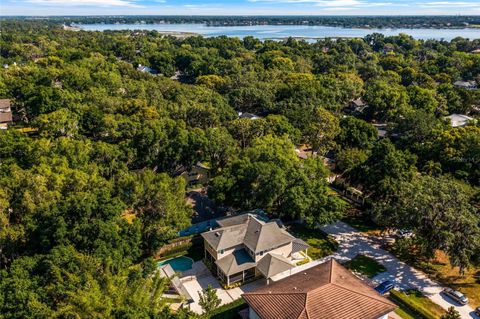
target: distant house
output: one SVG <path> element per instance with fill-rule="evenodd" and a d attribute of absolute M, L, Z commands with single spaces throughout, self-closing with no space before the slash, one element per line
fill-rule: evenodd
<path fill-rule="evenodd" d="M 251 113 L 245 112 L 246 113 L 242 112 L 238 112 L 238 117 L 242 119 L 248 119 L 253 120 L 260 119 L 261 117 Z"/>
<path fill-rule="evenodd" d="M 176 81 L 180 80 L 181 74 L 181 72 L 179 71 L 175 71 L 174 75 L 170 77 L 171 80 L 175 80 Z"/>
<path fill-rule="evenodd" d="M 479 48 L 472 50 L 471 53 L 476 54 L 480 54 L 480 48 Z"/>
<path fill-rule="evenodd" d="M 450 121 L 452 127 L 456 128 L 457 127 L 463 127 L 469 123 L 475 121 L 475 119 L 466 115 L 460 114 L 452 114 L 443 118 L 446 119 Z"/>
<path fill-rule="evenodd" d="M 296 154 L 298 158 L 302 159 L 306 159 L 310 157 L 315 156 L 316 154 L 312 152 L 312 150 L 310 146 L 305 144 L 301 144 L 303 145 L 298 145 L 295 149 Z"/>
<path fill-rule="evenodd" d="M 375 127 L 377 131 L 377 137 L 380 139 L 385 138 L 387 135 L 387 124 L 383 123 L 374 123 L 376 124 L 371 124 Z"/>
<path fill-rule="evenodd" d="M 382 53 L 385 54 L 389 54 L 394 52 L 395 50 L 395 48 L 393 44 L 387 43 L 382 50 Z"/>
<path fill-rule="evenodd" d="M 295 151 L 298 158 L 303 159 L 308 159 L 309 155 L 306 151 L 298 148 L 296 148 Z"/>
<path fill-rule="evenodd" d="M 13 118 L 11 108 L 11 104 L 9 99 L 0 99 L 0 129 L 7 129 L 9 124 L 13 122 Z"/>
<path fill-rule="evenodd" d="M 295 267 L 294 262 L 306 258 L 301 255 L 305 253 L 309 245 L 291 235 L 276 221 L 266 221 L 253 214 L 248 213 L 216 220 L 220 228 L 202 233 L 205 247 L 205 261 L 211 265 L 212 270 L 227 286 L 236 283 L 242 283 L 251 279 L 263 276 L 267 280 L 276 275 L 290 270 Z"/>
<path fill-rule="evenodd" d="M 396 305 L 376 292 L 333 259 L 324 263 L 241 295 L 249 306 L 247 318 L 254 319 L 344 319 L 351 318 L 374 319 L 387 319 L 389 314 L 393 312 L 397 307 Z"/>
<path fill-rule="evenodd" d="M 147 66 L 142 65 L 140 64 L 137 68 L 138 71 L 140 71 L 144 73 L 148 73 L 154 75 L 156 75 L 158 72 L 154 69 Z"/>
<path fill-rule="evenodd" d="M 453 85 L 458 88 L 461 88 L 469 90 L 473 90 L 477 88 L 477 85 L 475 81 L 455 81 Z"/>
<path fill-rule="evenodd" d="M 210 168 L 206 166 L 201 163 L 197 163 L 188 171 L 183 172 L 180 176 L 182 176 L 186 180 L 189 185 L 200 184 L 205 184 L 209 181 L 210 175 Z"/>
<path fill-rule="evenodd" d="M 353 113 L 354 112 L 358 113 L 362 113 L 368 106 L 361 98 L 356 98 L 358 99 L 353 100 L 345 107 L 345 111 Z"/>

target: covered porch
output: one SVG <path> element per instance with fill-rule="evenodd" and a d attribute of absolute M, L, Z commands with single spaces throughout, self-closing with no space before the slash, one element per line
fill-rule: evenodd
<path fill-rule="evenodd" d="M 215 262 L 217 270 L 217 276 L 228 286 L 240 282 L 242 283 L 251 279 L 255 278 L 257 275 L 256 268 L 256 264 L 250 256 L 244 249 L 240 249 L 235 251 L 231 254 Z"/>

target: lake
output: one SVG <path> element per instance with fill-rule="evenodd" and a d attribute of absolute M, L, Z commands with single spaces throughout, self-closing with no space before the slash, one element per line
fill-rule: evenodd
<path fill-rule="evenodd" d="M 218 27 L 208 26 L 204 24 L 86 24 L 78 26 L 87 31 L 122 30 L 155 30 L 161 32 L 180 32 L 197 33 L 206 37 L 212 37 L 224 35 L 231 37 L 237 37 L 242 38 L 246 36 L 252 36 L 261 39 L 281 39 L 289 37 L 303 38 L 312 40 L 320 38 L 353 37 L 363 37 L 369 34 L 377 32 L 389 36 L 405 33 L 410 35 L 417 39 L 439 39 L 449 40 L 460 36 L 465 38 L 474 39 L 480 38 L 480 29 L 467 28 L 463 29 L 370 29 L 348 28 L 321 26 L 285 25 L 267 25 L 245 26 L 224 26 Z"/>

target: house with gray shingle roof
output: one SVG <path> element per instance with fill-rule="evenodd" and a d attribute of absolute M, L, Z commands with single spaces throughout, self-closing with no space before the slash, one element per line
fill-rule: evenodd
<path fill-rule="evenodd" d="M 205 259 L 212 267 L 214 272 L 222 281 L 228 285 L 239 282 L 244 282 L 250 279 L 262 276 L 266 279 L 295 267 L 293 254 L 306 251 L 309 246 L 300 239 L 295 238 L 284 229 L 279 221 L 267 221 L 262 219 L 257 215 L 248 213 L 227 218 L 216 220 L 220 228 L 202 233 L 205 249 Z"/>

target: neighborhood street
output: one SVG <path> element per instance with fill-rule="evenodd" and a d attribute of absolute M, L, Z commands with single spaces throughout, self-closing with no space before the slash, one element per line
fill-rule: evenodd
<path fill-rule="evenodd" d="M 343 222 L 337 222 L 320 228 L 326 233 L 332 235 L 339 244 L 338 250 L 335 254 L 300 266 L 272 277 L 274 282 L 322 263 L 333 257 L 341 262 L 350 260 L 359 254 L 365 255 L 373 258 L 384 266 L 388 270 L 371 279 L 377 284 L 387 280 L 395 282 L 397 286 L 404 289 L 413 288 L 420 291 L 433 301 L 445 309 L 454 306 L 464 319 L 480 319 L 474 312 L 472 307 L 458 305 L 441 293 L 443 287 L 429 278 L 423 273 L 406 264 L 381 247 L 377 239 L 365 235 Z M 193 269 L 185 272 L 181 281 L 195 301 L 190 306 L 191 310 L 200 314 L 202 310 L 198 303 L 199 299 L 198 292 L 210 285 L 214 287 L 223 304 L 228 304 L 241 297 L 242 294 L 263 285 L 263 281 L 256 281 L 227 291 L 221 287 L 217 279 L 210 272 L 201 261 L 194 262 Z"/>
<path fill-rule="evenodd" d="M 460 306 L 440 293 L 443 287 L 434 281 L 430 279 L 423 273 L 406 264 L 398 259 L 390 253 L 381 248 L 379 244 L 374 239 L 364 235 L 350 226 L 342 222 L 332 224 L 320 228 L 335 238 L 339 244 L 339 248 L 337 252 L 333 257 L 341 261 L 352 259 L 358 254 L 362 254 L 373 258 L 387 268 L 387 272 L 378 275 L 373 280 L 378 283 L 387 280 L 393 280 L 400 288 L 414 288 L 422 292 L 433 301 L 445 309 L 454 306 L 459 312 L 463 318 L 473 318 L 478 319 L 479 317 L 475 315 L 472 307 L 468 306 Z"/>

